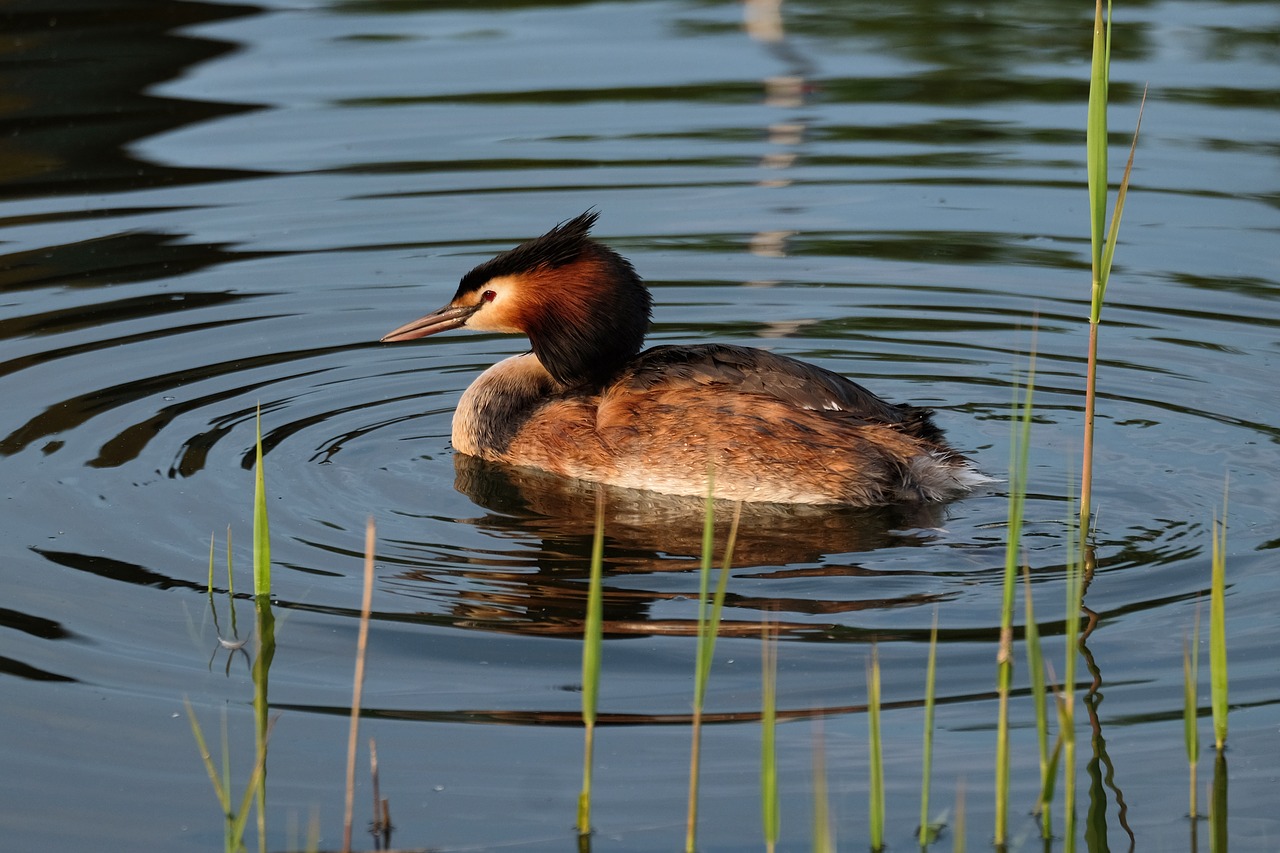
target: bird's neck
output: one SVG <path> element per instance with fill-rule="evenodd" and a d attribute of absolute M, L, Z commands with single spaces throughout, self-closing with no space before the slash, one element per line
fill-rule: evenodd
<path fill-rule="evenodd" d="M 600 388 L 616 375 L 642 348 L 651 313 L 651 296 L 629 262 L 607 247 L 588 241 L 575 260 L 528 275 L 528 308 L 522 319 L 535 355 L 552 377 L 568 388 Z"/>
<path fill-rule="evenodd" d="M 604 386 L 637 354 L 644 336 L 617 334 L 602 335 L 595 330 L 565 326 L 540 329 L 529 333 L 533 353 L 549 375 L 566 388 L 597 389 Z"/>

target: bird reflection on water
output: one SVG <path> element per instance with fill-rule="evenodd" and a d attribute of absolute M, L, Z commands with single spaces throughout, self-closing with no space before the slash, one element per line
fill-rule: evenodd
<path fill-rule="evenodd" d="M 438 597 L 446 589 L 448 621 L 456 627 L 539 635 L 576 635 L 582 630 L 587 577 L 594 533 L 597 491 L 603 491 L 605 543 L 605 633 L 612 636 L 695 634 L 693 619 L 654 613 L 661 603 L 688 599 L 696 585 L 686 576 L 700 567 L 705 500 L 601 485 L 455 454 L 455 487 L 489 514 L 457 522 L 470 525 L 501 542 L 492 549 L 470 549 L 463 565 L 457 558 L 426 568 L 402 567 L 398 589 L 409 596 L 428 588 Z M 732 561 L 735 580 L 728 594 L 721 635 L 757 636 L 765 613 L 778 620 L 780 633 L 818 637 L 845 632 L 840 614 L 870 609 L 927 604 L 945 597 L 945 593 L 914 593 L 893 597 L 856 597 L 855 587 L 840 599 L 795 595 L 795 588 L 775 585 L 771 581 L 802 578 L 887 577 L 899 572 L 883 568 L 868 570 L 857 561 L 857 553 L 930 544 L 940 537 L 947 506 L 935 503 L 862 508 L 744 503 Z M 716 552 L 712 563 L 720 567 L 734 503 L 715 501 Z M 769 590 L 786 588 L 788 596 L 773 596 Z"/>

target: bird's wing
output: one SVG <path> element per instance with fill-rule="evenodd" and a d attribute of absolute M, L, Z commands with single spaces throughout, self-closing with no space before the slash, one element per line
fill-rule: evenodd
<path fill-rule="evenodd" d="M 631 391 L 667 391 L 682 387 L 697 388 L 719 386 L 742 393 L 769 397 L 794 407 L 858 419 L 866 422 L 894 425 L 910 433 L 929 424 L 928 410 L 888 403 L 856 383 L 823 368 L 760 349 L 718 344 L 691 346 L 659 346 L 640 353 L 618 383 Z"/>

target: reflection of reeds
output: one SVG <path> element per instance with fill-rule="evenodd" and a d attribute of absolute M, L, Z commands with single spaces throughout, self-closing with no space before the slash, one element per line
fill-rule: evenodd
<path fill-rule="evenodd" d="M 1217 750 L 1215 755 L 1213 780 L 1209 803 L 1210 845 L 1210 853 L 1227 853 L 1228 847 L 1227 821 L 1228 815 L 1228 777 L 1225 751 Z"/>
<path fill-rule="evenodd" d="M 259 753 L 238 808 L 234 807 L 231 800 L 230 759 L 225 708 L 222 717 L 222 764 L 221 773 L 214 763 L 201 727 L 189 699 L 184 698 L 184 704 L 195 741 L 224 816 L 224 851 L 231 853 L 243 849 L 243 835 L 255 793 L 263 787 L 261 783 L 265 769 L 265 752 Z"/>
<path fill-rule="evenodd" d="M 266 851 L 266 796 L 265 773 L 268 741 L 273 722 L 269 717 L 268 687 L 270 666 L 274 656 L 274 619 L 270 599 L 269 550 L 264 481 L 262 473 L 262 446 L 260 424 L 256 439 L 257 469 L 254 502 L 255 533 L 253 544 L 253 562 L 255 570 L 255 655 L 251 667 L 251 677 L 254 687 L 253 704 L 255 728 L 255 763 L 239 807 L 234 809 L 231 798 L 230 759 L 225 716 L 223 720 L 223 753 L 221 774 L 213 764 L 201 727 L 189 700 L 184 700 L 192 731 L 224 816 L 224 845 L 227 852 L 243 849 L 243 836 L 251 805 L 256 799 L 259 851 Z M 230 602 L 233 642 L 219 637 L 219 646 L 228 649 L 233 656 L 237 651 L 246 654 L 236 632 L 230 530 L 228 530 L 227 548 L 228 595 Z M 217 624 L 216 603 L 213 598 L 214 548 L 211 540 L 208 575 L 209 603 L 216 628 Z"/>
<path fill-rule="evenodd" d="M 1064 673 L 1062 683 L 1056 696 L 1059 726 L 1059 738 L 1062 751 L 1064 825 L 1065 851 L 1075 850 L 1076 808 L 1076 775 L 1074 713 L 1075 678 L 1077 657 L 1079 653 L 1080 624 L 1083 600 L 1084 559 L 1081 547 L 1083 534 L 1076 527 L 1076 517 L 1069 497 L 1068 504 L 1067 532 L 1065 538 L 1066 553 L 1065 576 L 1066 608 L 1064 624 Z"/>

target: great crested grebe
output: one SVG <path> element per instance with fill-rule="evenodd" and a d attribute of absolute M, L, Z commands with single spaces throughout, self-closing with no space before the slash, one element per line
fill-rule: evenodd
<path fill-rule="evenodd" d="M 508 358 L 487 369 L 462 395 L 453 418 L 452 443 L 456 451 L 489 460 L 617 486 L 681 495 L 706 495 L 709 471 L 716 497 L 743 501 L 864 506 L 902 501 L 941 501 L 958 496 L 989 480 L 945 442 L 928 409 L 887 403 L 859 385 L 825 369 L 763 350 L 723 344 L 658 346 L 640 352 L 650 320 L 651 296 L 630 262 L 588 236 L 598 214 L 589 211 L 470 270 L 447 305 L 384 336 L 382 342 L 406 341 L 457 328 L 528 335 L 533 352 Z"/>

